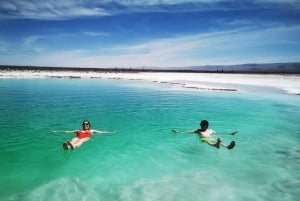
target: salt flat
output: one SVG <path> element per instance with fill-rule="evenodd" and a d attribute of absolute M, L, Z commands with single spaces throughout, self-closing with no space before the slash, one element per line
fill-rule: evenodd
<path fill-rule="evenodd" d="M 296 74 L 291 74 L 287 75 L 283 74 L 240 74 L 218 73 L 186 73 L 164 72 L 121 72 L 123 73 L 115 72 L 94 72 L 88 71 L 84 72 L 74 71 L 34 71 L 2 70 L 0 73 L 0 78 L 30 79 L 39 78 L 82 78 L 87 79 L 92 78 L 97 79 L 112 79 L 139 80 L 171 84 L 175 85 L 179 88 L 193 90 L 203 90 L 226 91 L 252 91 L 266 89 L 272 89 L 292 94 L 300 94 L 300 75 Z"/>

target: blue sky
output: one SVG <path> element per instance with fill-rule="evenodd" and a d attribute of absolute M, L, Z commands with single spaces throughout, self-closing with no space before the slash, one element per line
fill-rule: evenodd
<path fill-rule="evenodd" d="M 240 0 L 236 1 L 204 0 L 93 0 L 49 0 L 45 1 L 35 0 L 0 0 L 0 64 L 9 65 L 28 65 L 74 67 L 165 67 L 211 65 L 223 65 L 253 63 L 295 62 L 300 62 L 300 0 Z"/>

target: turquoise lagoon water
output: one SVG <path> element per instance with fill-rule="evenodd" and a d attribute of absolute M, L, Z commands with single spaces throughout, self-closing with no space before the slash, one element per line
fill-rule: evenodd
<path fill-rule="evenodd" d="M 174 90 L 170 85 L 137 81 L 84 79 L 0 79 L 0 192 L 0 200 L 19 201 L 50 200 L 117 200 L 136 200 L 191 201 L 200 200 L 253 201 L 268 200 L 273 201 L 298 200 L 300 195 L 300 143 L 300 96 L 274 92 L 270 93 L 260 92 L 253 94 L 234 92 L 184 91 Z M 235 139 L 237 145 L 232 151 L 224 148 L 217 149 L 200 142 L 197 136 L 190 134 L 173 134 L 170 129 L 189 130 L 197 128 L 201 119 L 210 120 L 210 127 L 218 131 L 228 132 L 238 130 L 238 135 L 220 135 L 225 144 Z M 74 134 L 52 133 L 51 130 L 68 130 L 79 129 L 83 119 L 90 119 L 93 129 L 106 130 L 118 130 L 119 134 L 96 135 L 88 142 L 75 151 L 62 149 L 62 142 L 73 137 Z"/>

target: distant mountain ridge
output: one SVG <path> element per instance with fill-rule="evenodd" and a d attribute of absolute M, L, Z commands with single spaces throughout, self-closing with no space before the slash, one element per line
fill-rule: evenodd
<path fill-rule="evenodd" d="M 0 70 L 39 70 L 62 71 L 93 71 L 124 72 L 192 72 L 215 73 L 277 73 L 296 74 L 300 74 L 300 63 L 294 62 L 296 63 L 277 63 L 255 64 L 256 63 L 250 64 L 224 65 L 212 65 L 198 66 L 176 67 L 119 67 L 109 68 L 77 67 L 62 67 L 40 66 L 26 66 L 4 65 L 0 65 Z"/>
<path fill-rule="evenodd" d="M 205 71 L 229 72 L 231 71 L 235 72 L 264 73 L 262 72 L 267 73 L 267 72 L 272 73 L 300 73 L 300 63 L 269 63 L 265 64 L 250 64 L 230 65 L 215 65 L 197 66 L 185 67 L 184 69 L 196 70 Z"/>

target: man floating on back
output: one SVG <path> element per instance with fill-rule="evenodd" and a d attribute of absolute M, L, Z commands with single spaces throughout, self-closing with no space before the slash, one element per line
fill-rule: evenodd
<path fill-rule="evenodd" d="M 226 147 L 228 149 L 233 149 L 235 146 L 235 141 L 230 141 L 232 142 L 228 145 L 223 144 L 221 139 L 220 138 L 214 139 L 213 140 L 212 135 L 217 133 L 217 132 L 213 130 L 208 128 L 209 126 L 209 122 L 206 120 L 202 120 L 200 123 L 200 128 L 197 129 L 192 131 L 185 131 L 181 132 L 176 130 L 171 130 L 175 133 L 193 133 L 197 134 L 200 138 L 202 142 L 206 142 L 209 145 L 218 148 L 220 148 L 220 146 Z M 239 131 L 235 131 L 231 133 L 228 134 L 230 135 L 234 135 Z"/>

